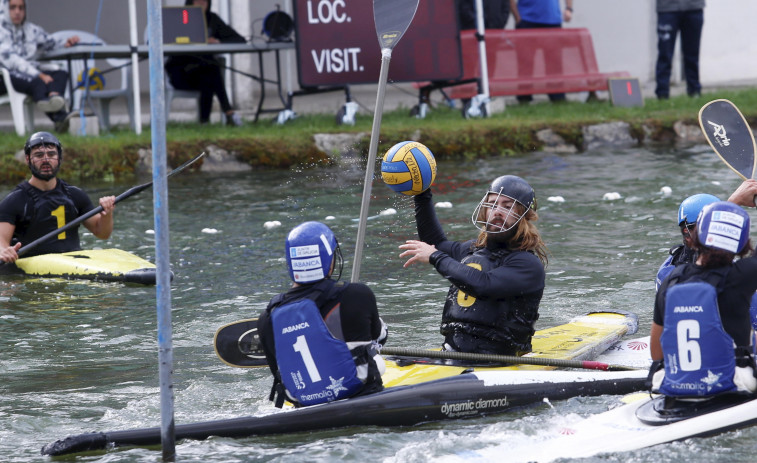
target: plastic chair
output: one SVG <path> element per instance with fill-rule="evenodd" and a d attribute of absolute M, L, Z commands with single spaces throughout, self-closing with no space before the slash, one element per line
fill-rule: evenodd
<path fill-rule="evenodd" d="M 131 60 L 127 58 L 123 59 L 107 58 L 106 62 L 111 68 L 120 68 L 121 80 L 120 88 L 98 90 L 90 89 L 88 93 L 83 87 L 75 90 L 71 100 L 76 108 L 81 108 L 85 102 L 85 98 L 89 98 L 97 102 L 98 123 L 101 129 L 106 131 L 110 130 L 110 103 L 115 99 L 123 96 L 126 100 L 128 114 L 131 128 L 136 129 L 136 123 L 132 85 Z M 104 41 L 90 32 L 75 30 L 64 30 L 50 34 L 58 40 L 64 40 L 76 34 L 82 43 L 100 44 L 105 45 Z M 72 60 L 69 72 L 69 78 L 75 81 L 85 68 L 83 60 Z M 94 60 L 88 59 L 85 66 L 90 70 L 96 66 Z"/>
<path fill-rule="evenodd" d="M 5 95 L 0 95 L 0 104 L 10 104 L 12 116 L 16 133 L 20 136 L 33 132 L 34 128 L 34 103 L 31 97 L 23 93 L 17 92 L 12 85 L 9 71 L 4 68 L 0 68 L 2 76 L 7 92 Z"/>

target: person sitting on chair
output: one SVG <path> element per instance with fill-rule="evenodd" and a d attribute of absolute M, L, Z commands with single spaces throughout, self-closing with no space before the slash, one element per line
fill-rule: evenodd
<path fill-rule="evenodd" d="M 36 54 L 54 49 L 60 46 L 69 47 L 79 42 L 79 36 L 70 36 L 63 43 L 59 43 L 41 27 L 26 20 L 26 0 L 9 0 L 9 20 L 3 22 L 0 28 L 0 65 L 9 70 L 12 85 L 16 91 L 30 95 L 40 109 L 54 122 L 56 131 L 62 132 L 68 130 L 66 103 L 63 97 L 68 79 L 68 73 L 53 66 L 47 69 L 33 58 Z M 3 92 L 7 91 L 0 80 Z"/>
<path fill-rule="evenodd" d="M 188 55 L 172 56 L 167 60 L 165 67 L 170 83 L 174 88 L 182 90 L 192 90 L 200 92 L 200 123 L 205 124 L 209 122 L 214 94 L 218 99 L 226 123 L 235 126 L 242 126 L 241 117 L 235 112 L 230 103 L 225 87 L 222 72 L 222 65 L 214 55 L 205 55 Z M 211 0 L 186 0 L 185 5 L 202 7 L 206 17 L 208 36 L 207 43 L 246 43 L 245 39 L 232 28 L 222 21 L 219 16 L 210 11 L 211 5 Z"/>

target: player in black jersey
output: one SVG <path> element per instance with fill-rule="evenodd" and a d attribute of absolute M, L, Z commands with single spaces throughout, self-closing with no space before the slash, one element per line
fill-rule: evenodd
<path fill-rule="evenodd" d="M 23 246 L 61 227 L 95 208 L 87 194 L 79 188 L 68 184 L 56 177 L 62 162 L 62 146 L 58 138 L 47 132 L 38 132 L 31 135 L 25 144 L 24 149 L 27 164 L 32 174 L 30 179 L 21 183 L 7 196 L 0 203 L 0 260 L 7 263 L 15 262 L 18 257 L 18 250 Z M 115 196 L 105 196 L 98 200 L 104 211 L 83 221 L 84 226 L 98 238 L 103 239 L 109 238 L 113 229 L 113 213 L 115 205 Z M 26 256 L 74 251 L 80 250 L 78 227 L 74 227 L 35 247 Z"/>

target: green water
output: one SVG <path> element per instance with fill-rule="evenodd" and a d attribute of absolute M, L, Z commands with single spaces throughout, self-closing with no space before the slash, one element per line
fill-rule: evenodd
<path fill-rule="evenodd" d="M 217 359 L 212 349 L 213 333 L 220 325 L 257 315 L 270 298 L 288 285 L 283 255 L 284 237 L 291 227 L 305 220 L 323 220 L 335 230 L 346 258 L 345 279 L 351 270 L 364 173 L 362 164 L 346 162 L 334 168 L 293 172 L 258 172 L 226 175 L 182 174 L 170 180 L 170 260 L 175 276 L 172 286 L 175 404 L 177 424 L 273 412 L 267 398 L 271 381 L 267 369 L 244 370 L 227 367 Z M 453 204 L 437 210 L 450 239 L 468 239 L 476 233 L 469 218 L 488 181 L 502 174 L 522 175 L 535 187 L 539 204 L 539 226 L 551 252 L 539 328 L 564 322 L 589 310 L 613 308 L 638 313 L 641 335 L 649 331 L 654 290 L 653 277 L 668 248 L 677 240 L 675 222 L 678 202 L 692 193 L 707 192 L 726 198 L 739 182 L 706 146 L 679 148 L 648 148 L 568 154 L 538 153 L 520 158 L 440 163 L 435 199 Z M 0 287 L 0 462 L 54 461 L 38 454 L 41 446 L 71 434 L 159 426 L 160 412 L 157 358 L 155 288 L 106 283 L 3 277 Z M 215 463 L 265 461 L 290 462 L 370 461 L 429 462 L 442 455 L 512 441 L 544 438 L 546 431 L 568 420 L 605 410 L 619 401 L 617 396 L 560 401 L 485 419 L 436 423 L 409 428 L 357 428 L 291 435 L 181 442 L 177 445 L 178 461 Z M 375 291 L 383 319 L 390 325 L 390 345 L 400 347 L 438 347 L 438 325 L 447 284 L 430 266 L 403 269 L 397 246 L 415 234 L 411 200 L 397 195 L 375 182 L 360 277 Z M 757 430 L 751 429 L 602 458 L 594 461 L 753 461 Z M 84 247 L 119 247 L 153 260 L 152 197 L 149 190 L 116 206 L 116 233 L 105 243 L 84 234 Z M 157 449 L 128 449 L 65 459 L 80 462 L 157 462 L 162 456 Z M 92 196 L 120 193 L 132 185 L 85 185 Z M 619 192 L 620 199 L 606 200 L 605 193 Z M 665 197 L 659 189 L 668 185 L 674 193 Z M 281 221 L 280 227 L 266 228 L 266 222 Z M 397 214 L 378 215 L 392 208 Z"/>

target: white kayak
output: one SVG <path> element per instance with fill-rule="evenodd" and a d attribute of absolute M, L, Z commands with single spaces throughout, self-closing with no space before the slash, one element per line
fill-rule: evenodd
<path fill-rule="evenodd" d="M 746 400 L 731 396 L 709 410 L 704 405 L 690 417 L 676 421 L 667 421 L 652 411 L 652 404 L 660 404 L 663 397 L 652 397 L 647 393 L 636 393 L 630 403 L 569 425 L 554 429 L 550 438 L 517 445 L 510 443 L 444 457 L 438 460 L 444 462 L 486 462 L 501 461 L 501 457 L 506 451 L 508 463 L 527 462 L 543 463 L 561 459 L 592 457 L 598 455 L 630 451 L 695 437 L 705 437 L 757 424 L 757 399 Z M 650 415 L 655 415 L 656 419 L 649 420 Z"/>

